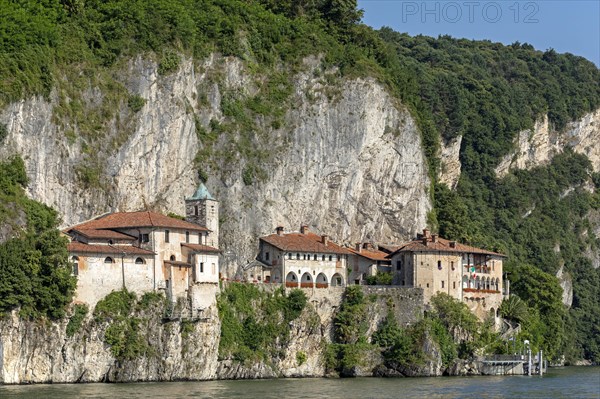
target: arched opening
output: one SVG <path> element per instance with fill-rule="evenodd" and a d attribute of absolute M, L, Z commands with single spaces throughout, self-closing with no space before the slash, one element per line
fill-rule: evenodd
<path fill-rule="evenodd" d="M 332 286 L 344 286 L 344 280 L 342 276 L 338 273 L 337 273 L 332 276 L 331 283 Z"/>
<path fill-rule="evenodd" d="M 462 281 L 462 287 L 463 289 L 468 288 L 469 288 L 469 283 L 468 278 L 467 276 L 463 276 Z"/>
<path fill-rule="evenodd" d="M 485 289 L 488 290 L 490 290 L 490 279 L 489 276 L 486 280 L 486 285 Z"/>
<path fill-rule="evenodd" d="M 107 257 L 104 259 L 104 263 L 114 263 L 114 259 L 111 257 Z"/>
<path fill-rule="evenodd" d="M 324 273 L 319 273 L 316 280 L 316 288 L 327 288 L 328 286 L 328 282 L 327 278 Z"/>
<path fill-rule="evenodd" d="M 135 264 L 144 264 L 146 263 L 144 259 L 140 257 L 137 257 L 135 260 Z"/>
<path fill-rule="evenodd" d="M 479 276 L 477 276 L 475 280 L 475 287 L 478 291 L 479 290 L 481 289 L 481 282 Z"/>
<path fill-rule="evenodd" d="M 79 257 L 77 256 L 72 256 L 71 260 L 72 262 L 72 275 L 74 276 L 78 276 L 78 267 Z"/>
<path fill-rule="evenodd" d="M 297 275 L 293 272 L 289 272 L 286 277 L 286 287 L 298 287 L 298 280 Z"/>
<path fill-rule="evenodd" d="M 176 259 L 175 255 L 171 255 L 170 257 L 170 261 L 176 261 Z"/>
<path fill-rule="evenodd" d="M 304 288 L 311 288 L 313 287 L 313 283 L 311 275 L 307 272 L 303 274 L 301 280 L 301 287 Z"/>
<path fill-rule="evenodd" d="M 496 278 L 495 283 L 495 291 L 498 291 L 499 293 L 500 289 L 500 285 L 499 278 Z"/>

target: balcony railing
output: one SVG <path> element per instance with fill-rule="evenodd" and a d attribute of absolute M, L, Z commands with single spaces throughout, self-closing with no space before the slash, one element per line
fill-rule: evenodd
<path fill-rule="evenodd" d="M 315 284 L 316 288 L 328 288 L 329 284 L 327 283 L 317 283 Z"/>
<path fill-rule="evenodd" d="M 486 289 L 468 288 L 462 288 L 463 292 L 485 293 L 500 293 L 500 291 L 498 290 Z"/>
<path fill-rule="evenodd" d="M 312 282 L 303 282 L 300 284 L 301 288 L 313 288 L 313 286 L 314 286 Z"/>
<path fill-rule="evenodd" d="M 292 288 L 296 288 L 298 287 L 298 283 L 296 282 L 286 281 L 285 285 L 287 286 L 285 287 Z"/>
<path fill-rule="evenodd" d="M 492 266 L 478 265 L 469 265 L 463 264 L 463 269 L 465 273 L 471 272 L 473 267 L 475 268 L 474 273 L 481 274 L 489 274 L 493 271 L 491 267 Z"/>

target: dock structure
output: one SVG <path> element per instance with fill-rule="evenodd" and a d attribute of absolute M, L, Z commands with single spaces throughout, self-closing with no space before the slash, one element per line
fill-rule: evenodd
<path fill-rule="evenodd" d="M 480 361 L 481 363 L 481 373 L 485 375 L 542 375 L 546 370 L 546 364 L 543 360 L 542 351 L 538 355 L 532 358 L 530 352 L 526 355 L 495 355 L 486 357 Z"/>

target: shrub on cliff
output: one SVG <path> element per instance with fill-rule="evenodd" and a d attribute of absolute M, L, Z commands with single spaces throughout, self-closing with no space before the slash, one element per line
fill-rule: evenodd
<path fill-rule="evenodd" d="M 64 317 L 66 306 L 70 303 L 76 284 L 75 278 L 70 275 L 71 269 L 68 259 L 67 241 L 58 230 L 59 221 L 56 211 L 40 203 L 27 198 L 23 188 L 28 182 L 22 158 L 15 157 L 6 162 L 0 162 L 0 222 L 3 226 L 0 230 L 0 234 L 6 233 L 9 237 L 0 237 L 0 253 L 0 315 L 19 307 L 21 316 L 32 317 L 46 316 L 55 319 Z"/>
<path fill-rule="evenodd" d="M 230 358 L 242 362 L 248 360 L 259 361 L 264 360 L 268 361 L 271 357 L 279 356 L 289 337 L 290 327 L 290 322 L 298 318 L 306 306 L 307 298 L 302 290 L 293 290 L 286 295 L 284 289 L 278 289 L 271 293 L 262 291 L 254 284 L 230 283 L 223 290 L 217 299 L 217 303 L 221 325 L 221 338 L 219 344 L 219 358 Z"/>

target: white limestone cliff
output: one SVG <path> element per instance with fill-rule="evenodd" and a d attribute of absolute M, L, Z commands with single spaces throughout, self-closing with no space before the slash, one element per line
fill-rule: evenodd
<path fill-rule="evenodd" d="M 557 154 L 561 153 L 566 148 L 571 148 L 578 153 L 584 154 L 591 160 L 594 171 L 600 171 L 600 148 L 597 144 L 600 140 L 600 108 L 594 112 L 586 114 L 578 121 L 570 122 L 564 130 L 560 132 L 554 130 L 549 123 L 547 115 L 542 119 L 536 122 L 533 130 L 524 130 L 519 133 L 515 143 L 515 151 L 505 156 L 496 168 L 497 175 L 501 177 L 506 175 L 510 169 L 529 169 L 533 167 L 546 164 Z"/>
<path fill-rule="evenodd" d="M 423 227 L 431 205 L 427 192 L 429 181 L 419 133 L 408 111 L 394 99 L 373 79 L 340 80 L 331 86 L 316 74 L 316 59 L 307 61 L 306 71 L 295 76 L 293 94 L 281 128 L 274 129 L 265 119 L 255 121 L 263 134 L 256 133 L 256 146 L 270 151 L 266 179 L 246 186 L 241 177 L 246 161 L 236 156 L 233 160 L 213 159 L 220 170 L 209 170 L 208 188 L 221 202 L 221 241 L 224 252 L 224 270 L 232 274 L 255 255 L 258 236 L 270 233 L 277 224 L 293 230 L 303 223 L 340 241 L 393 241 L 407 238 Z M 6 125 L 9 133 L 0 151 L 0 160 L 18 152 L 23 157 L 30 181 L 28 191 L 31 197 L 59 210 L 65 227 L 105 212 L 138 210 L 149 207 L 166 212 L 184 213 L 183 198 L 193 193 L 198 180 L 193 158 L 202 145 L 195 132 L 195 115 L 202 126 L 207 127 L 212 119 L 222 121 L 221 99 L 223 89 L 251 93 L 256 90 L 256 83 L 239 60 L 212 56 L 201 64 L 183 58 L 178 71 L 168 76 L 159 76 L 156 62 L 142 58 L 133 59 L 121 79 L 128 91 L 147 100 L 140 112 L 130 115 L 124 103 L 118 113 L 121 124 L 114 120 L 106 125 L 106 142 L 122 133 L 122 120 L 132 119 L 125 124 L 131 131 L 124 143 L 117 147 L 102 143 L 96 153 L 102 174 L 100 185 L 87 188 L 78 180 L 77 173 L 88 158 L 83 140 L 67 141 L 65 128 L 55 123 L 53 108 L 57 103 L 56 93 L 47 101 L 42 98 L 32 98 L 11 104 L 0 112 L 0 122 Z M 217 150 L 226 148 L 222 140 L 215 145 Z M 76 132 L 78 126 L 67 126 Z"/>
<path fill-rule="evenodd" d="M 441 166 L 439 178 L 439 182 L 448 186 L 449 188 L 454 189 L 456 186 L 460 177 L 461 172 L 460 151 L 462 140 L 462 136 L 455 137 L 447 142 L 442 141 L 441 146 Z"/>

